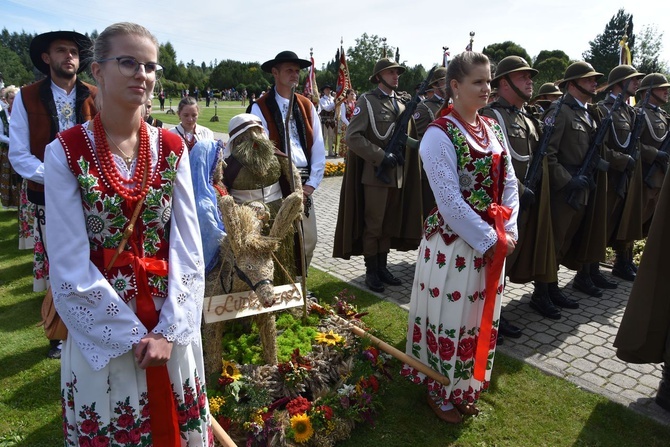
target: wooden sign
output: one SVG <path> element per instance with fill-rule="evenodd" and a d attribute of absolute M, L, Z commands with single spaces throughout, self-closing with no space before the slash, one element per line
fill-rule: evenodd
<path fill-rule="evenodd" d="M 277 286 L 274 287 L 275 304 L 266 308 L 253 291 L 248 291 L 205 297 L 203 309 L 204 318 L 206 323 L 210 323 L 240 318 L 269 312 L 273 312 L 303 305 L 304 301 L 300 283 Z"/>

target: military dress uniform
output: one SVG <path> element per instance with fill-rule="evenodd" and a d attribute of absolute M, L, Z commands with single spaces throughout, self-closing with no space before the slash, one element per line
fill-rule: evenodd
<path fill-rule="evenodd" d="M 400 148 L 405 163 L 392 165 L 388 164 L 389 157 L 384 150 L 396 129 L 397 121 L 405 109 L 405 104 L 411 97 L 392 91 L 389 96 L 379 87 L 360 96 L 357 101 L 345 138 L 349 149 L 340 198 L 340 203 L 334 243 L 333 256 L 348 259 L 353 255 L 363 255 L 366 263 L 366 284 L 374 291 L 382 292 L 384 288 L 380 281 L 392 285 L 400 285 L 400 280 L 394 277 L 386 268 L 389 249 L 412 250 L 417 248 L 421 239 L 421 230 L 420 171 L 418 153 L 415 149 Z M 372 83 L 382 69 L 401 67 L 388 59 L 381 59 L 376 65 L 374 74 L 370 79 Z M 377 168 L 382 169 L 379 178 L 375 172 Z"/>
<path fill-rule="evenodd" d="M 431 98 L 425 99 L 418 104 L 411 121 L 409 135 L 420 141 L 422 138 L 429 124 L 435 120 L 445 101 L 446 100 L 435 93 Z M 422 220 L 425 219 L 436 205 L 435 199 L 426 176 L 422 169 L 421 181 L 422 201 Z"/>
<path fill-rule="evenodd" d="M 574 187 L 577 174 L 587 154 L 592 136 L 596 132 L 599 115 L 595 106 L 585 107 L 568 93 L 555 121 L 555 128 L 548 145 L 547 154 L 551 192 L 551 210 L 557 263 L 579 271 L 583 265 L 597 262 L 605 257 L 606 237 L 606 219 L 601 218 L 606 214 L 605 194 L 606 190 L 606 176 L 604 172 L 596 171 L 593 177 L 588 179 L 588 183 Z M 587 273 L 580 271 L 576 276 L 574 287 L 594 296 L 601 296 L 603 292 L 594 285 Z M 577 209 L 573 208 L 566 200 L 571 192 L 576 195 Z M 544 118 L 551 116 L 558 103 L 553 103 L 545 113 Z M 550 284 L 550 295 L 553 301 L 558 291 L 557 286 Z M 600 150 L 599 156 L 603 157 L 604 153 Z"/>

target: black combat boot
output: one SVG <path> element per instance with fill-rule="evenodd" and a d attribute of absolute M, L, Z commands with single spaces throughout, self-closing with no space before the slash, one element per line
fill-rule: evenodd
<path fill-rule="evenodd" d="M 662 377 L 656 397 L 655 402 L 662 408 L 667 411 L 670 411 L 670 366 L 666 361 L 663 368 Z"/>
<path fill-rule="evenodd" d="M 395 286 L 401 285 L 402 281 L 394 276 L 387 268 L 387 261 L 388 253 L 380 253 L 377 255 L 378 267 L 377 272 L 380 280 L 384 283 Z"/>
<path fill-rule="evenodd" d="M 590 264 L 585 264 L 577 273 L 574 279 L 573 284 L 573 288 L 586 294 L 595 297 L 602 297 L 603 292 L 601 288 L 596 287 L 591 279 L 590 272 Z M 552 298 L 553 301 L 553 295 Z"/>
<path fill-rule="evenodd" d="M 559 307 L 571 309 L 579 309 L 579 304 L 575 301 L 565 296 L 560 289 L 557 282 L 548 283 L 548 294 L 551 301 L 554 305 Z"/>
<path fill-rule="evenodd" d="M 636 274 L 637 274 L 638 268 L 634 261 L 633 252 L 633 247 L 629 247 L 631 248 L 628 248 L 627 253 L 628 263 L 632 271 Z"/>
<path fill-rule="evenodd" d="M 384 292 L 385 288 L 378 275 L 378 259 L 376 255 L 374 256 L 366 256 L 364 259 L 366 268 L 365 283 L 367 287 L 371 290 L 375 292 Z"/>
<path fill-rule="evenodd" d="M 561 312 L 554 304 L 549 297 L 548 284 L 543 282 L 535 281 L 535 288 L 530 301 L 529 306 L 535 310 L 543 316 L 547 318 L 557 320 L 561 318 Z"/>
<path fill-rule="evenodd" d="M 616 256 L 616 260 L 612 270 L 612 275 L 618 277 L 627 281 L 634 281 L 636 277 L 636 273 L 631 266 L 629 261 L 629 257 L 626 251 L 617 251 Z"/>
<path fill-rule="evenodd" d="M 590 270 L 590 277 L 594 285 L 599 288 L 604 289 L 615 289 L 619 286 L 616 282 L 608 280 L 599 269 L 599 262 L 589 264 Z"/>

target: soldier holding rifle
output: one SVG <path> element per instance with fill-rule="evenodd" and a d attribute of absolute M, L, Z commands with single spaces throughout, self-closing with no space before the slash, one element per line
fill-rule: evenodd
<path fill-rule="evenodd" d="M 531 67 L 524 58 L 517 56 L 508 56 L 499 62 L 491 84 L 498 92 L 498 98 L 481 110 L 481 114 L 495 119 L 500 124 L 506 139 L 517 179 L 521 210 L 517 221 L 519 238 L 515 251 L 506 260 L 506 273 L 512 282 L 523 283 L 534 281 L 534 289 L 530 305 L 542 315 L 551 319 L 560 319 L 561 313 L 548 296 L 548 284 L 557 282 L 557 273 L 550 207 L 550 196 L 547 161 L 545 157 L 548 140 L 544 141 L 544 147 L 540 148 L 540 124 L 523 105 L 531 98 L 533 91 L 533 77 L 539 72 Z M 501 316 L 499 330 L 502 335 L 515 338 L 521 335 L 521 330 L 511 324 Z M 540 172 L 530 174 L 531 160 L 535 157 L 540 157 L 539 163 L 536 167 Z M 524 181 L 525 177 L 534 178 L 532 185 Z"/>
<path fill-rule="evenodd" d="M 606 187 L 606 173 L 597 169 L 592 169 L 592 165 L 604 170 L 606 162 L 598 164 L 601 148 L 591 143 L 598 124 L 599 117 L 597 109 L 588 103 L 596 92 L 597 80 L 604 75 L 595 71 L 589 63 L 579 61 L 568 66 L 559 87 L 568 90 L 559 112 L 555 115 L 554 130 L 547 151 L 551 197 L 551 211 L 557 262 L 578 271 L 573 284 L 574 288 L 592 296 L 602 296 L 602 290 L 594 285 L 590 275 L 590 264 L 604 258 L 606 241 L 605 199 Z M 579 303 L 564 296 L 555 281 L 549 284 L 549 297 L 556 306 L 577 310 Z M 548 119 L 554 115 L 554 108 L 558 105 L 555 101 L 544 115 L 545 124 L 549 124 Z"/>
<path fill-rule="evenodd" d="M 640 140 L 640 148 L 642 164 L 642 176 L 644 180 L 642 197 L 643 203 L 643 226 L 645 238 L 657 205 L 659 195 L 669 160 L 668 145 L 670 138 L 669 130 L 670 116 L 660 107 L 668 103 L 670 84 L 662 73 L 655 73 L 645 76 L 640 84 L 637 94 L 642 95 L 651 90 L 648 102 L 644 108 L 645 115 L 643 128 Z"/>
<path fill-rule="evenodd" d="M 612 112 L 612 121 L 605 140 L 605 150 L 606 158 L 609 163 L 607 197 L 607 232 L 608 244 L 616 251 L 616 261 L 612 271 L 613 275 L 628 281 L 635 280 L 635 274 L 628 262 L 628 253 L 635 239 L 642 239 L 641 228 L 641 187 L 632 187 L 630 180 L 637 167 L 637 141 L 639 137 L 639 131 L 634 135 L 636 112 L 627 102 L 628 98 L 634 95 L 644 75 L 629 65 L 619 65 L 609 72 L 607 85 L 602 89 L 609 92 L 608 96 L 597 104 L 603 116 L 612 110 L 618 96 L 622 95 L 622 103 L 618 110 Z M 616 283 L 607 279 L 599 270 L 597 262 L 590 265 L 592 280 L 596 286 L 605 289 L 612 289 L 617 287 Z M 630 201 L 624 212 L 624 203 Z"/>
<path fill-rule="evenodd" d="M 351 255 L 364 255 L 366 269 L 365 284 L 371 291 L 384 292 L 384 284 L 400 286 L 401 280 L 394 276 L 387 267 L 389 249 L 409 250 L 417 248 L 421 238 L 421 197 L 419 160 L 417 150 L 406 149 L 403 140 L 409 145 L 418 146 L 416 140 L 406 138 L 407 127 L 400 124 L 407 104 L 410 99 L 408 95 L 397 93 L 399 77 L 406 69 L 390 58 L 382 58 L 377 62 L 369 80 L 378 87 L 359 97 L 345 136 L 349 150 L 340 198 L 339 212 L 335 235 L 333 256 L 349 260 Z M 392 146 L 391 141 L 398 142 Z"/>

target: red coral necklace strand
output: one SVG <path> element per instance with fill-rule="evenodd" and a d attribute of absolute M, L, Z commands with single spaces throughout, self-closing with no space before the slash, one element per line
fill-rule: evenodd
<path fill-rule="evenodd" d="M 126 200 L 133 201 L 145 196 L 148 190 L 150 181 L 143 185 L 142 179 L 147 165 L 150 161 L 150 150 L 149 137 L 144 123 L 141 123 L 139 133 L 139 145 L 135 170 L 133 176 L 127 180 L 123 179 L 117 167 L 107 141 L 106 133 L 99 114 L 97 114 L 93 121 L 94 127 L 94 135 L 95 143 L 103 174 L 117 193 Z M 123 184 L 133 184 L 136 186 L 129 188 Z"/>
<path fill-rule="evenodd" d="M 487 148 L 489 144 L 489 139 L 487 127 L 484 124 L 482 119 L 478 113 L 476 116 L 476 125 L 474 126 L 465 121 L 458 112 L 454 109 L 452 109 L 451 113 L 457 121 L 463 125 L 466 130 L 472 137 L 477 143 L 480 147 Z"/>

